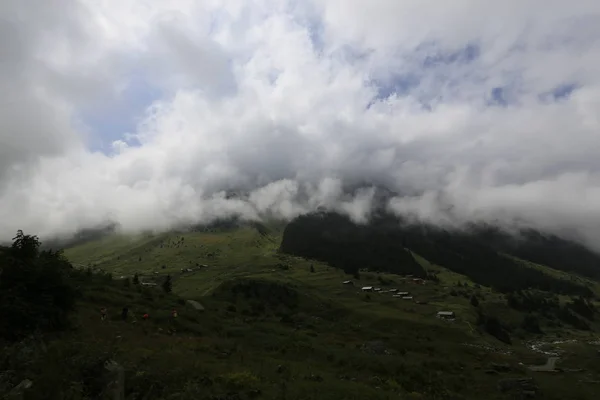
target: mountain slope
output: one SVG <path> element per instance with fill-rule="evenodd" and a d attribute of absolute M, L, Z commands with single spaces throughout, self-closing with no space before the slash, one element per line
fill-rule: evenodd
<path fill-rule="evenodd" d="M 508 252 L 511 248 L 507 239 L 499 233 L 495 233 L 496 240 L 488 242 L 478 232 L 450 231 L 427 225 L 408 225 L 396 218 L 386 215 L 375 216 L 367 225 L 356 225 L 346 217 L 332 213 L 321 212 L 298 217 L 285 228 L 282 240 L 281 250 L 287 253 L 310 258 L 315 258 L 348 271 L 354 271 L 360 268 L 372 268 L 389 272 L 426 274 L 414 266 L 413 261 L 406 249 L 413 251 L 433 263 L 467 276 L 479 284 L 492 287 L 504 292 L 533 288 L 562 294 L 590 296 L 594 293 L 590 288 L 580 283 L 559 278 L 527 266 L 501 254 L 499 250 Z M 530 250 L 526 243 L 520 243 L 516 254 L 533 254 L 538 261 L 543 247 L 539 244 Z M 561 265 L 563 270 L 576 269 L 565 261 L 556 261 L 554 265 Z"/>
<path fill-rule="evenodd" d="M 321 260 L 348 273 L 354 273 L 363 268 L 400 274 L 410 274 L 420 277 L 426 277 L 426 272 L 423 268 L 413 257 L 411 253 L 403 248 L 403 236 L 399 235 L 397 230 L 384 225 L 374 229 L 370 226 L 353 224 L 349 219 L 341 215 L 332 213 L 321 213 L 313 215 L 302 216 L 293 221 L 285 228 L 281 244 L 281 250 L 286 253 Z"/>
<path fill-rule="evenodd" d="M 594 386 L 577 381 L 600 378 L 590 357 L 595 351 L 589 341 L 591 332 L 599 330 L 597 314 L 592 311 L 590 320 L 578 313 L 588 313 L 589 301 L 537 290 L 525 290 L 506 295 L 476 284 L 466 275 L 458 273 L 415 252 L 411 255 L 424 271 L 434 273 L 438 279 L 418 285 L 398 274 L 362 270 L 355 278 L 322 261 L 293 256 L 280 251 L 285 234 L 277 229 L 236 226 L 213 231 L 172 232 L 151 236 L 127 237 L 115 236 L 79 245 L 66 251 L 67 256 L 80 265 L 93 265 L 117 276 L 139 274 L 142 282 L 162 283 L 166 275 L 172 276 L 174 292 L 183 298 L 199 300 L 207 308 L 190 330 L 198 329 L 202 337 L 180 331 L 172 337 L 157 336 L 156 345 L 143 340 L 135 342 L 135 332 L 121 349 L 141 355 L 138 359 L 119 358 L 132 370 L 141 369 L 153 380 L 169 371 L 159 366 L 166 358 L 160 356 L 163 348 L 177 347 L 168 362 L 176 364 L 177 357 L 188 357 L 180 364 L 194 373 L 178 369 L 163 389 L 178 398 L 195 398 L 203 389 L 224 397 L 222 390 L 230 390 L 246 400 L 254 390 L 262 391 L 264 398 L 282 397 L 282 386 L 286 387 L 285 398 L 433 398 L 448 399 L 507 398 L 496 389 L 501 380 L 516 378 L 533 378 L 541 398 L 593 398 Z M 547 357 L 531 349 L 530 340 L 555 342 L 558 337 L 578 340 L 572 345 L 551 345 L 565 352 L 558 365 L 578 370 L 578 365 L 586 365 L 585 370 L 557 376 L 531 372 L 521 364 L 543 364 Z M 440 245 L 444 251 L 456 251 L 458 255 L 488 254 L 489 249 L 480 250 L 468 241 L 425 231 L 415 237 Z M 407 239 L 399 246 L 389 220 L 379 222 L 392 232 L 393 245 L 378 247 L 390 251 L 412 243 Z M 520 269 L 531 269 L 556 279 L 567 281 L 561 274 L 552 275 L 547 267 L 519 265 Z M 211 378 L 213 389 L 204 388 L 197 380 L 199 367 L 193 363 L 204 366 L 201 375 Z M 315 224 L 314 230 L 305 232 L 305 240 L 311 240 L 331 227 Z M 443 310 L 455 312 L 456 321 L 446 322 L 435 318 L 436 313 Z M 230 374 L 242 374 L 250 379 L 231 386 L 220 386 L 231 379 Z M 110 300 L 97 290 L 92 307 L 100 307 Z M 361 227 L 367 231 L 349 235 L 359 247 L 361 238 L 367 238 L 371 228 Z M 411 292 L 411 301 L 395 297 L 390 289 Z M 160 289 L 149 289 L 155 305 L 162 305 Z M 360 286 L 373 286 L 383 289 L 378 293 L 362 293 Z M 128 297 L 125 280 L 109 283 L 123 288 L 123 295 Z M 195 343 L 207 343 L 205 349 L 219 347 L 214 351 L 200 351 Z M 334 238 L 343 242 L 343 229 L 335 230 Z M 151 358 L 152 365 L 146 365 L 141 353 Z M 341 226 L 351 231 L 352 225 L 342 221 Z M 341 284 L 347 280 L 354 280 L 355 286 Z M 120 307 L 122 299 L 108 307 Z M 387 235 L 377 234 L 378 240 L 386 239 Z M 527 264 L 519 259 L 512 264 Z"/>

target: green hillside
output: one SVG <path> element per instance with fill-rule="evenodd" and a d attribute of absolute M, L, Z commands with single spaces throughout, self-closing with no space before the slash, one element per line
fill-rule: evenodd
<path fill-rule="evenodd" d="M 16 342 L 5 342 L 6 358 L 0 389 L 6 392 L 25 379 L 33 381 L 26 398 L 40 399 L 59 398 L 85 399 L 109 396 L 104 361 L 113 360 L 124 368 L 124 392 L 127 399 L 412 399 L 507 399 L 534 394 L 537 399 L 593 399 L 600 376 L 600 367 L 597 362 L 598 314 L 587 320 L 590 329 L 579 329 L 541 309 L 531 312 L 508 306 L 508 295 L 475 283 L 472 279 L 434 263 L 416 253 L 410 254 L 433 279 L 420 286 L 408 276 L 363 270 L 350 274 L 321 262 L 279 253 L 283 229 L 243 226 L 238 228 L 135 236 L 108 236 L 66 249 L 65 256 L 77 267 L 69 278 L 81 293 L 71 317 L 70 329 Z M 561 352 L 557 365 L 564 372 L 552 373 L 531 371 L 527 366 L 544 364 L 548 356 L 542 353 L 543 349 Z M 453 311 L 457 317 L 453 322 L 436 319 L 437 311 Z M 518 294 L 518 300 L 537 296 L 554 297 L 552 293 L 531 291 Z M 173 293 L 165 293 L 160 287 L 168 275 L 172 278 Z M 395 297 L 393 290 L 410 292 L 412 300 Z M 574 299 L 570 296 L 558 296 L 559 306 L 565 306 Z M 526 322 L 532 318 L 544 334 L 535 333 Z M 361 286 L 376 286 L 381 292 L 363 293 Z M 129 307 L 128 321 L 120 320 L 121 308 Z M 197 311 L 187 300 L 197 300 L 205 309 Z M 99 310 L 106 306 L 108 319 L 101 322 Z M 525 266 L 552 275 L 547 267 Z M 35 354 L 26 359 L 19 356 L 25 349 Z M 174 321 L 169 317 L 173 307 L 180 313 Z M 150 316 L 147 322 L 140 317 L 146 312 Z M 137 273 L 140 285 L 131 281 Z M 341 283 L 352 279 L 354 286 Z M 142 285 L 156 282 L 156 287 Z"/>

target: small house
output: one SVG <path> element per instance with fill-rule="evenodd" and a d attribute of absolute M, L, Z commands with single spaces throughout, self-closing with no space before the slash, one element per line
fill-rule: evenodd
<path fill-rule="evenodd" d="M 353 281 L 349 280 L 347 280 L 343 282 L 343 285 L 347 285 L 352 286 L 354 285 Z"/>
<path fill-rule="evenodd" d="M 144 286 L 149 287 L 153 287 L 157 286 L 157 284 L 152 282 L 142 282 L 141 285 Z"/>
<path fill-rule="evenodd" d="M 398 289 L 392 288 L 393 289 L 389 289 L 389 291 L 390 293 L 394 293 L 398 291 Z"/>
<path fill-rule="evenodd" d="M 365 292 L 371 292 L 373 291 L 373 287 L 371 286 L 364 286 L 366 287 L 362 287 L 362 291 Z"/>
<path fill-rule="evenodd" d="M 392 297 L 397 298 L 401 298 L 404 297 L 398 294 L 394 294 Z"/>
<path fill-rule="evenodd" d="M 437 313 L 437 317 L 441 319 L 455 319 L 455 313 L 451 311 L 440 311 Z"/>
<path fill-rule="evenodd" d="M 377 292 L 381 292 L 382 289 L 380 288 L 375 288 L 374 291 Z"/>
<path fill-rule="evenodd" d="M 403 296 L 402 299 L 405 300 L 413 300 L 413 296 Z"/>
<path fill-rule="evenodd" d="M 408 292 L 398 292 L 397 294 L 401 296 L 409 296 L 410 293 Z"/>

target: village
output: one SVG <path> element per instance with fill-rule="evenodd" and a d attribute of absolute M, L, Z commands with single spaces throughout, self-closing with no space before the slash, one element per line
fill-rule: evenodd
<path fill-rule="evenodd" d="M 430 305 L 429 300 L 418 298 L 409 290 L 392 287 L 383 288 L 375 285 L 357 286 L 354 280 L 344 280 L 342 283 L 343 286 L 357 289 L 356 294 L 375 294 L 383 296 L 387 295 L 392 298 L 418 305 Z M 164 276 L 161 270 L 156 270 L 147 274 L 139 274 L 140 285 L 144 287 L 158 287 L 160 279 Z M 173 281 L 204 269 L 209 268 L 209 265 L 198 263 L 189 267 L 179 268 L 179 271 L 175 273 L 171 272 L 169 275 Z M 412 275 L 407 275 L 399 278 L 403 284 L 412 285 L 424 286 L 429 283 L 426 279 L 415 277 Z M 456 321 L 456 312 L 443 309 L 435 312 L 435 317 L 443 321 L 452 322 Z M 97 272 L 106 272 L 101 268 L 92 268 Z M 118 279 L 127 279 L 128 277 L 124 275 Z M 271 270 L 271 272 L 276 272 L 276 270 Z M 78 266 L 83 268 L 83 265 Z M 164 270 L 166 268 L 160 267 Z"/>
<path fill-rule="evenodd" d="M 416 299 L 410 291 L 401 291 L 397 288 L 383 288 L 375 286 L 361 286 L 359 293 L 375 293 L 381 295 L 388 295 L 394 298 L 422 305 L 428 304 L 428 301 Z M 454 321 L 456 318 L 455 312 L 446 310 L 441 310 L 436 312 L 436 317 L 442 320 L 449 321 Z M 403 281 L 414 285 L 427 285 L 427 280 L 420 278 L 416 278 L 411 275 L 408 275 L 402 278 Z M 356 287 L 355 282 L 351 280 L 345 280 L 341 284 L 351 287 Z"/>

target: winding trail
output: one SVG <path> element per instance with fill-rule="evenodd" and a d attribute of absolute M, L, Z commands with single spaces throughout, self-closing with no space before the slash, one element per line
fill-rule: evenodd
<path fill-rule="evenodd" d="M 529 369 L 533 371 L 540 372 L 555 372 L 556 370 L 555 366 L 557 361 L 559 360 L 559 357 L 553 356 L 550 357 L 549 356 L 545 365 L 537 366 L 529 366 Z"/>

